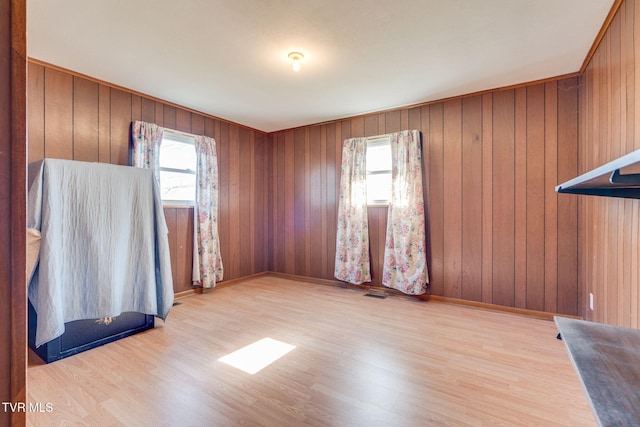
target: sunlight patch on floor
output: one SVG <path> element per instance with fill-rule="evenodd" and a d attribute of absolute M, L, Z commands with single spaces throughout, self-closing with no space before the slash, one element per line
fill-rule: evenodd
<path fill-rule="evenodd" d="M 222 357 L 218 361 L 222 362 L 253 375 L 291 351 L 295 346 L 270 338 L 266 337 L 236 351 Z"/>

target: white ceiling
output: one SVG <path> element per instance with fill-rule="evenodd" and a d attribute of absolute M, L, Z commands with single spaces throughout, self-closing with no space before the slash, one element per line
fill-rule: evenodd
<path fill-rule="evenodd" d="M 28 0 L 28 55 L 33 58 L 250 127 L 269 132 L 562 75 L 578 71 L 605 20 L 614 0 L 248 0 Z M 294 74 L 286 54 L 295 50 L 305 53 L 301 71 Z"/>

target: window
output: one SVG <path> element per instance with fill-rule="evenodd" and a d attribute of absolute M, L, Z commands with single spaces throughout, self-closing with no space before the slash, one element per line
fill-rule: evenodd
<path fill-rule="evenodd" d="M 192 204 L 195 199 L 196 167 L 196 162 L 195 141 L 193 136 L 165 129 L 163 133 L 163 137 L 160 149 L 159 168 L 161 193 L 163 202 L 174 204 Z"/>
<path fill-rule="evenodd" d="M 370 205 L 380 205 L 389 204 L 391 192 L 392 163 L 390 141 L 389 136 L 371 138 L 367 143 L 366 166 L 367 170 L 367 203 Z"/>

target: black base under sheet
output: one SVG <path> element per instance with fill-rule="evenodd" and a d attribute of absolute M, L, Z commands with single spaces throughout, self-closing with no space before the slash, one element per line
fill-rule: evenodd
<path fill-rule="evenodd" d="M 28 326 L 28 342 L 30 347 L 41 359 L 47 363 L 53 362 L 134 334 L 154 327 L 154 316 L 135 312 L 127 312 L 115 317 L 109 325 L 97 323 L 96 319 L 80 320 L 65 323 L 65 333 L 58 337 L 36 348 L 35 343 L 35 337 L 37 321 L 37 315 L 31 303 L 29 303 Z"/>

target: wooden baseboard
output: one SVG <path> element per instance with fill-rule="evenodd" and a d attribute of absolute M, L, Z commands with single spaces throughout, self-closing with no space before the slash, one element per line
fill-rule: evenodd
<path fill-rule="evenodd" d="M 504 306 L 480 302 L 447 297 L 431 295 L 427 297 L 429 300 L 460 305 L 464 305 L 477 308 L 495 311 L 500 311 L 515 314 L 519 314 L 543 319 L 552 321 L 555 316 L 559 316 L 577 319 L 581 319 L 581 317 L 564 314 L 546 312 L 528 309 Z"/>
<path fill-rule="evenodd" d="M 560 315 L 561 316 L 576 319 L 583 319 L 580 317 L 563 314 L 546 312 L 535 310 L 504 306 L 480 302 L 427 294 L 423 295 L 407 295 L 397 290 L 378 286 L 366 285 L 356 285 L 336 280 L 317 278 L 292 274 L 269 271 L 265 271 L 251 275 L 220 282 L 213 288 L 207 289 L 197 288 L 176 294 L 176 298 L 187 296 L 199 293 L 209 293 L 217 289 L 242 283 L 249 280 L 261 277 L 272 277 L 301 282 L 354 289 L 359 289 L 366 291 L 373 289 L 383 289 L 387 295 L 397 296 L 428 301 L 435 301 L 445 303 L 467 306 L 486 310 L 497 311 L 534 317 L 552 321 L 554 316 Z"/>
<path fill-rule="evenodd" d="M 333 286 L 361 289 L 367 291 L 370 289 L 384 289 L 386 294 L 430 301 L 436 301 L 446 303 L 468 306 L 481 309 L 524 315 L 532 317 L 540 318 L 552 321 L 554 316 L 558 315 L 576 319 L 581 319 L 581 317 L 562 314 L 539 311 L 535 310 L 518 308 L 467 300 L 426 294 L 424 295 L 408 295 L 394 289 L 386 288 L 382 288 L 378 286 L 364 285 L 355 285 L 335 280 L 322 279 L 275 272 L 265 272 L 267 276 L 310 283 Z"/>
<path fill-rule="evenodd" d="M 194 295 L 198 293 L 198 288 L 193 288 L 191 289 L 175 293 L 174 294 L 174 300 L 180 299 L 186 297 Z"/>
<path fill-rule="evenodd" d="M 254 274 L 250 275 L 222 281 L 221 282 L 217 282 L 215 287 L 211 288 L 197 288 L 199 293 L 207 294 L 208 293 L 213 292 L 217 289 L 220 289 L 225 287 L 234 285 L 253 279 L 265 276 L 268 272 L 261 272 Z"/>

